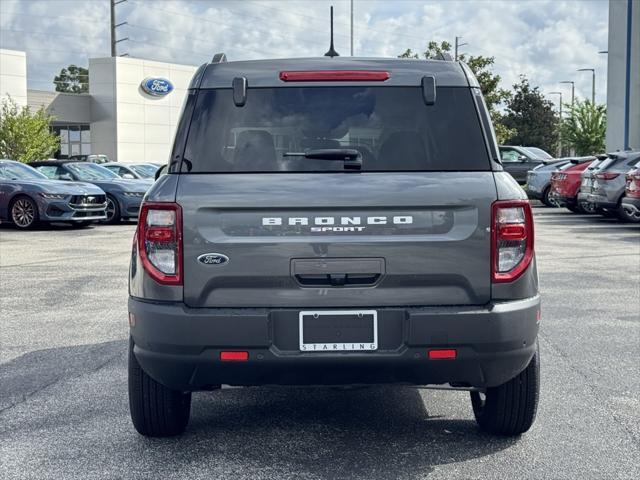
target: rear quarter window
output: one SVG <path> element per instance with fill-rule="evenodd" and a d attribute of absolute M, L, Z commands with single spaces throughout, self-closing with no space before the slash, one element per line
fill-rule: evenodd
<path fill-rule="evenodd" d="M 423 101 L 421 88 L 415 87 L 316 87 L 249 88 L 246 104 L 242 107 L 235 106 L 231 89 L 199 90 L 193 112 L 183 159 L 191 166 L 191 172 L 328 172 L 344 171 L 343 161 L 304 158 L 287 154 L 318 149 L 356 149 L 362 154 L 362 171 L 463 171 L 490 170 L 491 166 L 483 133 L 470 89 L 458 87 L 439 87 L 435 104 L 428 106 Z"/>

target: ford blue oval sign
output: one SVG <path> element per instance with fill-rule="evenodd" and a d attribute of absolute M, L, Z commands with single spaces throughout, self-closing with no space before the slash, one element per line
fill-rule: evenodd
<path fill-rule="evenodd" d="M 172 83 L 168 80 L 163 78 L 150 77 L 143 80 L 141 85 L 142 90 L 149 95 L 159 97 L 168 95 L 174 88 Z"/>

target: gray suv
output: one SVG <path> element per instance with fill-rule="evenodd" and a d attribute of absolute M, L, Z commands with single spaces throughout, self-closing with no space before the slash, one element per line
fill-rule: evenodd
<path fill-rule="evenodd" d="M 535 419 L 539 390 L 538 334 L 540 310 L 531 207 L 522 188 L 502 168 L 493 130 L 477 81 L 465 64 L 443 60 L 340 58 L 311 58 L 209 63 L 197 70 L 188 90 L 166 175 L 160 176 L 143 201 L 133 248 L 129 282 L 129 400 L 134 427 L 145 436 L 165 436 L 183 433 L 189 418 L 192 391 L 219 389 L 221 385 L 309 385 L 434 384 L 471 392 L 472 409 L 481 428 L 500 435 L 517 435 L 529 429 Z"/>
<path fill-rule="evenodd" d="M 622 206 L 621 202 L 624 195 L 626 182 L 625 175 L 628 171 L 640 164 L 640 152 L 635 151 L 626 151 L 607 154 L 610 160 L 605 164 L 601 164 L 595 174 L 594 172 L 590 193 L 587 200 L 598 208 L 607 210 L 615 213 L 621 220 L 628 221 L 635 221 L 634 215 Z"/>

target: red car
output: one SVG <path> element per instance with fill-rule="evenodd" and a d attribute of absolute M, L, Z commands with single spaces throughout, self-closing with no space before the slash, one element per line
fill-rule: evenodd
<path fill-rule="evenodd" d="M 595 208 L 593 204 L 578 202 L 577 197 L 580 190 L 582 172 L 587 169 L 592 162 L 592 159 L 575 164 L 573 160 L 570 163 L 562 167 L 557 171 L 552 173 L 551 180 L 551 190 L 550 197 L 555 201 L 558 206 L 565 207 L 575 213 L 595 213 Z"/>
<path fill-rule="evenodd" d="M 640 167 L 637 167 L 626 173 L 626 182 L 625 193 L 621 201 L 621 205 L 630 215 L 630 220 L 633 222 L 640 222 Z"/>

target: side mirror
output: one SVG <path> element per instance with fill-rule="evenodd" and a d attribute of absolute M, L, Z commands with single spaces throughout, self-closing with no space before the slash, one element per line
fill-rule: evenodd
<path fill-rule="evenodd" d="M 519 155 L 518 158 L 519 161 L 521 162 L 525 162 L 529 159 L 524 155 Z"/>
<path fill-rule="evenodd" d="M 73 179 L 71 175 L 67 173 L 66 173 L 59 175 L 59 180 L 68 181 L 73 181 Z"/>
<path fill-rule="evenodd" d="M 122 176 L 123 179 L 135 179 L 134 175 L 130 173 L 124 173 Z"/>
<path fill-rule="evenodd" d="M 161 167 L 155 172 L 155 180 L 157 180 L 163 175 L 167 173 L 168 165 L 169 164 L 166 164 Z"/>

